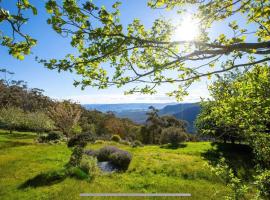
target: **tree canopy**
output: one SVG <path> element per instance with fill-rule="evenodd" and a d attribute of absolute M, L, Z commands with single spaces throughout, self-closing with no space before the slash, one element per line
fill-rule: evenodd
<path fill-rule="evenodd" d="M 36 40 L 26 33 L 25 34 L 22 30 L 22 26 L 28 22 L 29 18 L 25 16 L 27 11 L 31 10 L 33 15 L 37 15 L 37 9 L 27 0 L 17 0 L 15 4 L 12 9 L 9 10 L 3 8 L 1 5 L 2 0 L 0 0 L 0 24 L 5 23 L 9 25 L 11 31 L 8 30 L 10 29 L 4 30 L 0 30 L 0 45 L 7 47 L 9 50 L 9 54 L 10 54 L 16 58 L 23 60 L 24 59 L 24 55 L 26 55 L 30 54 L 30 51 L 32 47 L 36 45 Z M 10 10 L 14 11 L 11 14 Z"/>
<path fill-rule="evenodd" d="M 202 111 L 197 120 L 198 131 L 202 134 L 220 139 L 235 141 L 236 140 L 244 141 L 252 147 L 256 155 L 256 159 L 260 161 L 261 165 L 265 165 L 269 167 L 270 159 L 270 150 L 269 146 L 270 138 L 269 131 L 270 133 L 270 122 L 269 118 L 270 106 L 269 90 L 270 78 L 270 70 L 268 66 L 255 66 L 253 70 L 245 73 L 240 73 L 231 75 L 229 74 L 215 82 L 210 88 L 213 99 L 212 101 L 204 102 L 202 105 Z"/>
<path fill-rule="evenodd" d="M 125 26 L 121 22 L 121 2 L 114 3 L 110 9 L 103 6 L 97 6 L 94 1 L 87 1 L 65 0 L 60 1 L 48 0 L 46 4 L 47 12 L 52 15 L 47 21 L 57 33 L 70 39 L 70 45 L 78 50 L 78 54 L 68 54 L 62 59 L 37 59 L 50 69 L 74 71 L 83 78 L 73 84 L 83 87 L 91 86 L 103 89 L 113 85 L 120 87 L 131 82 L 142 83 L 126 92 L 154 93 L 159 85 L 165 83 L 177 83 L 179 88 L 168 93 L 180 99 L 191 84 L 203 77 L 211 78 L 212 74 L 217 74 L 234 69 L 261 63 L 269 62 L 270 44 L 269 40 L 270 36 L 269 26 L 270 0 L 209 0 L 205 1 L 197 0 L 149 0 L 147 6 L 153 9 L 164 9 L 168 12 L 177 13 L 176 17 L 181 21 L 185 20 L 187 7 L 191 7 L 192 17 L 198 18 L 200 34 L 192 40 L 186 40 L 176 41 L 172 39 L 177 26 L 164 17 L 156 19 L 150 28 L 146 27 L 140 19 L 134 18 L 133 22 Z M 23 19 L 23 10 L 32 9 L 34 15 L 38 12 L 27 0 L 18 0 L 18 15 L 4 15 L 7 11 L 1 9 L 1 22 L 6 21 L 12 24 L 11 19 L 21 26 L 27 19 Z M 218 22 L 222 25 L 224 32 L 215 37 L 208 35 Z M 24 52 L 14 44 L 10 50 L 15 49 L 19 52 Z M 114 72 L 109 74 L 107 65 L 111 66 Z M 237 18 L 241 18 L 241 24 L 236 23 Z M 17 35 L 16 27 L 11 26 Z M 166 73 L 172 71 L 176 73 Z M 24 37 L 27 41 L 28 37 Z"/>

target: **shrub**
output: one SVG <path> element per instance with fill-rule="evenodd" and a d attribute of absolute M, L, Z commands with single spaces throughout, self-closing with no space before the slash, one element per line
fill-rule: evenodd
<path fill-rule="evenodd" d="M 81 146 L 83 147 L 87 145 L 87 142 L 92 141 L 94 140 L 92 135 L 89 133 L 82 133 L 84 134 L 79 134 L 74 136 L 71 138 L 70 139 L 68 142 L 68 147 Z"/>
<path fill-rule="evenodd" d="M 73 166 L 74 167 L 79 166 L 80 163 L 83 155 L 83 147 L 79 146 L 76 146 L 73 150 L 73 151 L 68 164 L 69 166 Z"/>
<path fill-rule="evenodd" d="M 84 154 L 85 154 L 89 156 L 91 156 L 96 157 L 98 152 L 94 150 L 90 149 L 86 150 L 85 149 Z"/>
<path fill-rule="evenodd" d="M 78 178 L 76 179 L 84 180 L 89 179 L 89 178 L 88 174 L 81 169 L 82 168 L 76 167 L 71 167 L 66 171 L 68 171 L 68 175 L 71 177 Z"/>
<path fill-rule="evenodd" d="M 42 143 L 48 142 L 47 141 L 47 136 L 45 135 L 41 135 L 37 138 L 37 142 Z"/>
<path fill-rule="evenodd" d="M 72 155 L 67 169 L 69 176 L 74 177 L 78 179 L 86 179 L 90 180 L 94 178 L 97 174 L 98 172 L 97 159 L 94 157 L 90 156 L 82 155 L 82 147 L 75 147 Z"/>
<path fill-rule="evenodd" d="M 80 165 L 80 167 L 84 172 L 88 174 L 90 179 L 93 179 L 96 175 L 98 172 L 97 159 L 95 157 L 89 156 L 84 155 L 82 158 Z"/>
<path fill-rule="evenodd" d="M 38 137 L 37 141 L 40 143 L 58 143 L 63 137 L 62 133 L 58 132 L 51 132 L 46 135 L 42 135 Z"/>
<path fill-rule="evenodd" d="M 96 153 L 98 161 L 109 161 L 119 169 L 122 170 L 126 170 L 128 167 L 131 161 L 132 157 L 130 153 L 126 151 L 121 150 L 113 146 L 106 146 L 102 148 Z"/>
<path fill-rule="evenodd" d="M 121 141 L 121 137 L 118 135 L 113 135 L 111 138 L 112 141 L 119 142 Z"/>
<path fill-rule="evenodd" d="M 129 141 L 125 140 L 121 140 L 120 143 L 121 144 L 126 145 L 130 145 L 131 143 Z"/>
<path fill-rule="evenodd" d="M 257 199 L 263 198 L 261 199 L 269 199 L 270 197 L 270 170 L 265 170 L 256 177 L 256 181 L 255 183 L 257 187 L 258 191 L 257 192 L 258 197 L 261 197 Z"/>
<path fill-rule="evenodd" d="M 139 140 L 136 140 L 132 143 L 132 147 L 142 147 L 143 146 L 141 142 Z"/>
<path fill-rule="evenodd" d="M 61 132 L 49 132 L 47 136 L 47 140 L 51 141 L 56 140 L 61 140 L 59 139 L 63 138 L 63 136 Z"/>
<path fill-rule="evenodd" d="M 98 161 L 109 161 L 110 157 L 110 155 L 119 150 L 119 149 L 113 146 L 106 146 L 100 149 L 99 150 L 97 153 L 97 157 Z"/>
<path fill-rule="evenodd" d="M 176 146 L 181 142 L 185 141 L 187 139 L 187 135 L 182 131 L 184 130 L 180 128 L 170 127 L 169 128 L 163 129 L 162 132 L 160 140 L 160 143 L 163 144 L 169 143 L 173 145 L 174 146 Z"/>
<path fill-rule="evenodd" d="M 127 170 L 132 158 L 131 154 L 129 152 L 121 150 L 119 150 L 115 152 L 110 155 L 110 162 L 115 165 L 118 169 L 123 170 Z"/>

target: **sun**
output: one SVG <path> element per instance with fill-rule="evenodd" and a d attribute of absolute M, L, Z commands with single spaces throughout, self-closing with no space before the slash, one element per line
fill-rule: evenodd
<path fill-rule="evenodd" d="M 180 23 L 175 30 L 175 31 L 172 38 L 175 41 L 189 41 L 196 40 L 196 39 L 199 35 L 200 31 L 199 26 L 199 20 L 189 15 L 186 15 Z"/>

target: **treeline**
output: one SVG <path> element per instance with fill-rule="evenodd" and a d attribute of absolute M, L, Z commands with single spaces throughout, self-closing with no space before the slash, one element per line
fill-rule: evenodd
<path fill-rule="evenodd" d="M 91 111 L 86 109 L 80 105 L 70 101 L 60 101 L 54 100 L 43 94 L 43 90 L 35 88 L 29 88 L 24 81 L 9 80 L 13 73 L 3 69 L 0 71 L 5 78 L 0 79 L 0 127 L 8 129 L 11 133 L 14 130 L 34 131 L 38 133 L 53 131 L 60 131 L 68 138 L 75 134 L 84 133 L 88 133 L 98 138 L 108 139 L 114 134 L 120 135 L 122 139 L 133 140 L 138 139 L 140 132 L 140 126 L 127 119 L 122 119 L 118 118 L 112 113 L 103 113 L 95 110 Z"/>
<path fill-rule="evenodd" d="M 95 138 L 108 140 L 114 135 L 118 135 L 122 140 L 131 141 L 139 141 L 145 144 L 161 144 L 170 143 L 175 145 L 185 140 L 194 141 L 198 140 L 195 136 L 187 134 L 187 122 L 179 120 L 172 116 L 159 116 L 157 108 L 151 107 L 147 115 L 148 117 L 144 125 L 139 125 L 126 118 L 118 118 L 111 112 L 103 113 L 96 110 L 88 110 L 79 104 L 69 101 L 60 101 L 54 100 L 43 94 L 43 90 L 35 88 L 29 88 L 24 81 L 9 80 L 5 79 L 0 79 L 0 128 L 8 129 L 11 134 L 13 130 L 33 131 L 39 133 L 54 131 L 58 131 L 64 135 L 68 139 L 75 135 L 82 133 L 89 134 Z M 5 77 L 12 75 L 12 73 L 6 70 L 1 70 Z"/>

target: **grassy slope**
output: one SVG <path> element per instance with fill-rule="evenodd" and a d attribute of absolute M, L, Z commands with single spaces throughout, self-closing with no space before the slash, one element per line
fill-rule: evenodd
<path fill-rule="evenodd" d="M 34 188 L 18 189 L 19 186 L 27 180 L 43 172 L 60 169 L 67 163 L 71 152 L 64 144 L 52 145 L 34 143 L 35 134 L 29 133 L 19 133 L 15 132 L 12 136 L 0 130 L 0 199 L 80 199 L 79 193 L 138 192 L 191 193 L 193 197 L 188 197 L 185 199 L 219 199 L 229 191 L 216 177 L 211 174 L 209 170 L 205 165 L 207 163 L 202 154 L 213 147 L 208 142 L 192 143 L 187 143 L 187 146 L 179 149 L 171 149 L 161 148 L 157 146 L 149 146 L 134 148 L 128 146 L 117 144 L 113 144 L 129 151 L 133 154 L 133 159 L 127 173 L 121 173 L 107 174 L 101 173 L 93 182 L 82 181 L 70 178 L 66 179 L 62 182 L 53 185 Z M 128 198 L 131 199 L 174 199 L 172 198 L 159 197 L 157 198 L 151 197 L 147 198 Z M 99 148 L 105 144 L 93 144 L 86 148 Z M 105 199 L 96 197 L 90 199 Z M 114 197 L 109 199 L 122 199 Z"/>

